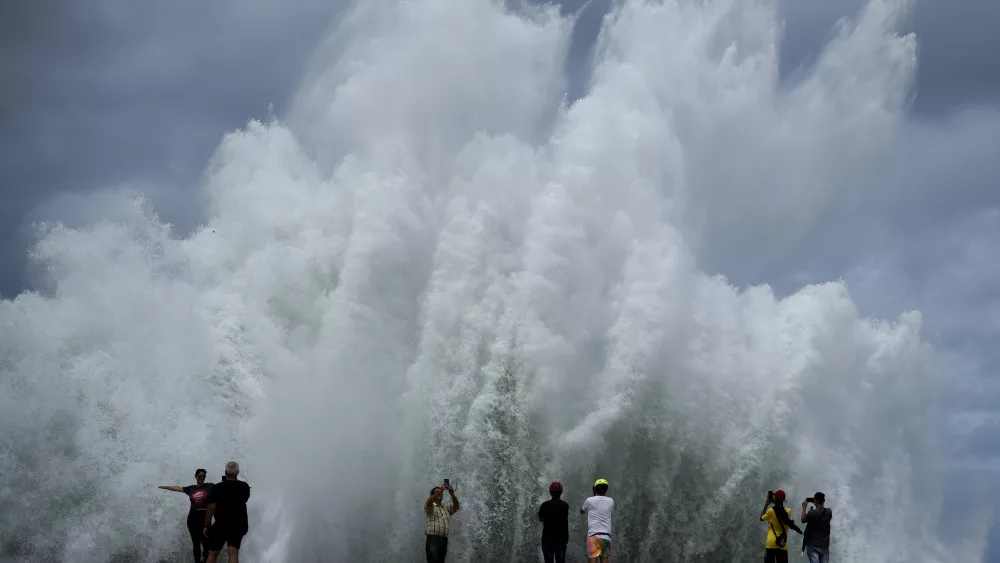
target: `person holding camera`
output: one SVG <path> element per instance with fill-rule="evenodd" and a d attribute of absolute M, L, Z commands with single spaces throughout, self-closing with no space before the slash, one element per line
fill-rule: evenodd
<path fill-rule="evenodd" d="M 593 488 L 593 496 L 587 498 L 580 511 L 581 514 L 587 514 L 588 520 L 587 547 L 589 563 L 607 563 L 611 553 L 612 518 L 614 513 L 614 500 L 607 495 L 609 487 L 608 481 L 602 478 L 596 481 Z"/>
<path fill-rule="evenodd" d="M 424 506 L 425 518 L 425 532 L 426 536 L 425 551 L 428 563 L 444 563 L 446 558 L 451 517 L 460 509 L 459 501 L 448 479 L 445 479 L 443 485 L 433 488 Z M 444 491 L 448 491 L 451 501 L 450 505 L 446 506 L 442 505 Z"/>
<path fill-rule="evenodd" d="M 813 497 L 805 499 L 802 503 L 801 522 L 807 524 L 803 538 L 803 550 L 806 554 L 810 563 L 829 563 L 829 557 L 830 523 L 832 519 L 832 510 L 825 507 L 825 494 L 818 491 Z M 810 503 L 814 504 L 814 508 L 806 512 Z"/>
<path fill-rule="evenodd" d="M 765 546 L 765 563 L 788 563 L 787 529 L 792 529 L 801 534 L 802 530 L 795 524 L 791 517 L 791 509 L 783 506 L 786 496 L 783 490 L 768 491 L 767 499 L 759 520 L 768 522 L 768 534 Z"/>

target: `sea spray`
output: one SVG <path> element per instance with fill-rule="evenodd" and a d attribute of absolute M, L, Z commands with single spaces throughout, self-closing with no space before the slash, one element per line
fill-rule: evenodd
<path fill-rule="evenodd" d="M 488 0 L 357 3 L 319 48 L 293 106 L 284 117 L 226 135 L 205 175 L 210 220 L 188 238 L 178 238 L 141 202 L 127 205 L 126 219 L 75 230 L 54 226 L 40 237 L 33 258 L 47 270 L 46 287 L 0 303 L 0 558 L 6 561 L 157 561 L 184 556 L 184 499 L 156 489 L 237 458 L 252 489 L 245 557 L 277 563 L 346 559 L 378 562 L 423 560 L 423 502 L 431 487 L 450 477 L 464 508 L 456 515 L 448 561 L 537 562 L 539 529 L 533 513 L 551 479 L 563 482 L 571 508 L 569 557 L 584 558 L 585 522 L 576 511 L 598 476 L 609 480 L 616 503 L 614 550 L 616 562 L 759 561 L 765 530 L 757 516 L 767 489 L 783 488 L 793 501 L 823 489 L 835 510 L 834 561 L 909 562 L 982 561 L 983 537 L 943 537 L 935 399 L 941 381 L 915 311 L 888 322 L 861 317 L 842 282 L 811 285 L 782 298 L 765 286 L 737 287 L 703 270 L 700 254 L 715 243 L 711 226 L 761 219 L 776 226 L 759 244 L 788 245 L 836 194 L 844 170 L 868 167 L 893 145 L 913 74 L 916 42 L 892 31 L 909 4 L 901 0 L 875 0 L 841 27 L 804 80 L 788 87 L 777 80 L 778 6 L 771 0 L 623 2 L 606 18 L 585 97 L 568 103 L 561 74 L 572 25 L 552 7 L 509 11 Z"/>

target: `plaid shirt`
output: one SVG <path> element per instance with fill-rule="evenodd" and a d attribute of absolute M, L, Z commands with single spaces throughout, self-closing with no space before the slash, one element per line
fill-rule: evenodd
<path fill-rule="evenodd" d="M 444 506 L 436 504 L 432 504 L 425 508 L 426 535 L 435 536 L 447 537 L 450 525 L 450 519 L 452 515 L 452 505 Z"/>

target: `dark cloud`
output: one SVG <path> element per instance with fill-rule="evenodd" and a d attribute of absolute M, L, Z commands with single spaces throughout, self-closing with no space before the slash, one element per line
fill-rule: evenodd
<path fill-rule="evenodd" d="M 920 50 L 914 110 L 919 114 L 938 114 L 968 105 L 993 104 L 1000 102 L 1000 38 L 995 31 L 1000 28 L 1000 3 L 989 0 L 949 0 L 945 2 L 915 0 L 912 4 L 911 16 L 899 32 L 916 34 Z M 781 53 L 783 74 L 788 76 L 813 62 L 839 18 L 855 16 L 867 0 L 781 0 L 781 8 L 786 21 L 784 40 Z"/>
<path fill-rule="evenodd" d="M 1000 98 L 1000 57 L 998 51 L 1000 40 L 997 31 L 1000 27 L 1000 3 L 990 0 L 950 0 L 946 2 L 924 1 L 918 3 L 913 28 L 921 39 L 920 68 L 918 84 L 917 108 L 921 111 L 931 113 L 968 104 L 995 104 Z"/>
<path fill-rule="evenodd" d="M 131 2 L 46 0 L 31 2 L 15 0 L 0 6 L 0 73 L 5 87 L 0 88 L 0 141 L 6 149 L 0 156 L 0 265 L 0 295 L 11 296 L 24 287 L 25 251 L 33 236 L 26 220 L 53 217 L 44 213 L 61 207 L 41 204 L 60 193 L 87 193 L 143 179 L 170 191 L 159 193 L 158 211 L 184 231 L 200 219 L 200 207 L 192 200 L 194 187 L 208 157 L 226 131 L 243 126 L 250 117 L 266 118 L 270 103 L 279 112 L 292 91 L 311 49 L 341 5 L 320 0 L 195 2 L 187 0 L 165 3 L 148 0 Z"/>
<path fill-rule="evenodd" d="M 586 93 L 587 85 L 591 76 L 589 63 L 593 55 L 594 45 L 599 35 L 603 20 L 612 5 L 612 0 L 567 0 L 562 3 L 564 11 L 574 14 L 577 19 L 573 31 L 570 48 L 567 54 L 566 65 L 566 72 L 568 79 L 568 97 L 572 100 L 578 99 Z"/>

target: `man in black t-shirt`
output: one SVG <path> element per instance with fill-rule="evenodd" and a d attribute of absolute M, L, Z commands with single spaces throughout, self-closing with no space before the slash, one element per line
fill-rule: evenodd
<path fill-rule="evenodd" d="M 538 512 L 539 519 L 543 524 L 541 543 L 545 563 L 565 563 L 565 558 L 568 541 L 568 521 L 569 507 L 567 503 L 561 500 L 563 488 L 560 482 L 552 482 L 549 487 L 551 499 L 542 503 Z"/>
<path fill-rule="evenodd" d="M 816 492 L 813 498 L 803 501 L 800 521 L 807 524 L 803 538 L 803 550 L 806 554 L 810 563 L 829 563 L 830 524 L 832 519 L 832 510 L 825 507 L 825 495 L 821 492 Z M 816 506 L 807 512 L 807 508 L 810 501 Z"/>
<path fill-rule="evenodd" d="M 208 538 L 210 553 L 206 563 L 216 563 L 223 545 L 228 544 L 229 563 L 238 563 L 241 541 L 248 531 L 248 519 L 246 503 L 250 496 L 250 486 L 246 483 L 238 480 L 239 466 L 234 460 L 226 464 L 225 480 L 214 485 L 210 491 L 205 519 L 204 535 Z M 212 525 L 213 515 L 216 521 Z"/>

